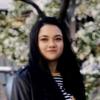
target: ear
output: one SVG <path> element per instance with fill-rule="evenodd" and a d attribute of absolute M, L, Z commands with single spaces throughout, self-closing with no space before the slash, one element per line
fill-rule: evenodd
<path fill-rule="evenodd" d="M 18 1 L 22 1 L 29 4 L 34 7 L 37 11 L 39 15 L 39 17 L 43 18 L 44 16 L 45 18 L 45 13 L 40 9 L 38 5 L 37 5 L 31 0 L 20 0 Z"/>

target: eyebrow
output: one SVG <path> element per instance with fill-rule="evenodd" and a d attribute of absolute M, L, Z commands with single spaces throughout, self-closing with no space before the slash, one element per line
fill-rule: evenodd
<path fill-rule="evenodd" d="M 64 37 L 61 35 L 55 35 L 55 37 Z"/>
<path fill-rule="evenodd" d="M 49 37 L 46 35 L 40 35 L 42 36 L 38 36 L 41 37 Z"/>
<path fill-rule="evenodd" d="M 59 35 L 55 35 L 54 37 L 62 37 L 64 36 L 57 34 Z M 48 37 L 48 35 L 41 35 L 43 36 L 39 36 L 42 37 Z"/>

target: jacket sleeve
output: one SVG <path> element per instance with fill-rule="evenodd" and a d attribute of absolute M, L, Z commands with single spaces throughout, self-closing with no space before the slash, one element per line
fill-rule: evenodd
<path fill-rule="evenodd" d="M 29 98 L 32 97 L 30 96 L 31 94 L 30 86 L 28 82 L 25 80 L 25 78 L 19 76 L 15 76 L 13 80 L 12 88 L 10 100 L 33 100 Z"/>

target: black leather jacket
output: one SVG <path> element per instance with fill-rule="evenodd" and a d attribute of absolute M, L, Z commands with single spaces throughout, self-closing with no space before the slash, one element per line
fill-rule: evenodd
<path fill-rule="evenodd" d="M 51 87 L 50 86 L 48 86 L 49 88 L 46 88 L 46 85 L 50 85 L 46 83 L 46 84 L 41 81 L 39 82 L 39 80 L 41 80 L 41 79 L 36 79 L 39 78 L 39 77 L 42 78 L 41 76 L 37 76 L 38 75 L 38 73 L 36 73 L 34 75 L 36 75 L 36 76 L 34 76 L 35 77 L 34 82 L 35 83 L 34 86 L 32 87 L 32 80 L 31 80 L 31 76 L 27 68 L 24 68 L 23 70 L 17 72 L 17 74 L 14 76 L 14 79 L 13 79 L 12 92 L 11 92 L 11 97 L 10 97 L 10 100 L 64 100 L 64 98 L 63 97 L 62 94 L 59 92 L 59 90 L 57 90 L 57 88 L 55 90 L 54 87 L 52 88 L 52 84 Z M 43 88 L 40 87 L 41 84 L 43 85 Z M 38 82 L 36 82 L 38 80 Z M 52 90 L 53 88 L 54 90 Z M 44 84 L 44 85 L 43 84 Z M 34 93 L 33 93 L 34 92 Z"/>
<path fill-rule="evenodd" d="M 32 86 L 31 88 L 32 84 L 31 86 L 30 74 L 27 69 L 23 69 L 23 70 L 16 72 L 18 73 L 14 76 L 13 81 L 11 95 L 10 100 L 35 100 L 33 99 Z"/>
<path fill-rule="evenodd" d="M 55 82 L 54 81 L 52 77 L 46 73 L 42 72 L 39 68 L 36 69 L 35 67 L 35 70 L 31 70 L 32 72 L 31 74 L 30 70 L 29 69 L 28 71 L 29 67 L 30 66 L 26 67 L 23 69 L 17 72 L 18 73 L 14 76 L 13 81 L 12 90 L 10 98 L 10 100 L 65 100 L 64 97 L 61 92 L 59 88 Z M 84 95 L 79 95 L 77 100 L 85 100 Z"/>

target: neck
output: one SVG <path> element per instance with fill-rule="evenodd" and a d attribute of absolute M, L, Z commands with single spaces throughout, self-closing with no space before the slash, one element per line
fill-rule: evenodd
<path fill-rule="evenodd" d="M 57 71 L 57 61 L 53 61 L 48 63 L 51 74 L 55 73 L 59 73 Z"/>

